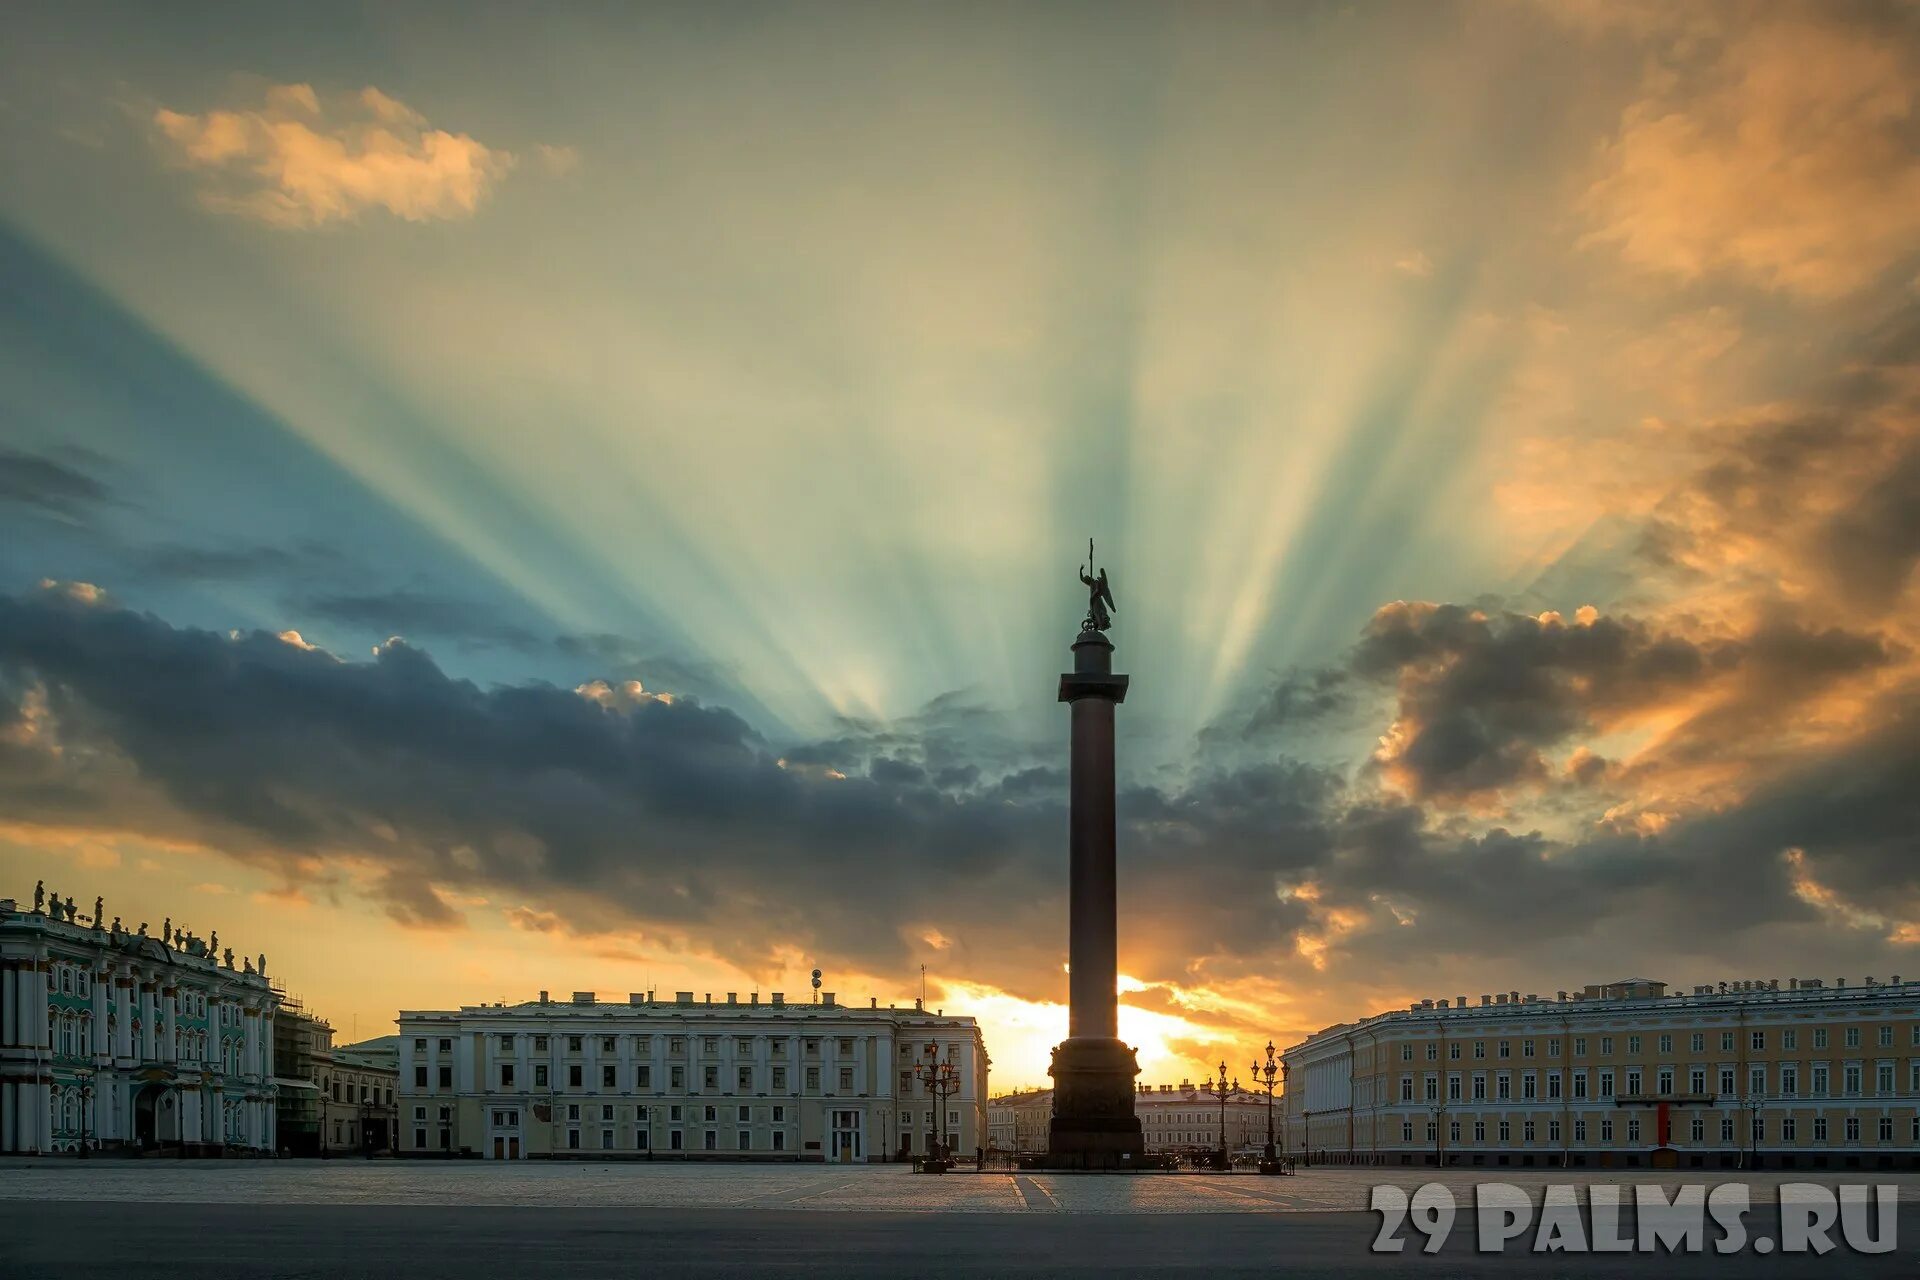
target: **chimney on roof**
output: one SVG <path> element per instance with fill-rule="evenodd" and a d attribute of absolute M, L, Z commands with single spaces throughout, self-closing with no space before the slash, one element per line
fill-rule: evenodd
<path fill-rule="evenodd" d="M 877 997 L 870 997 L 870 1008 L 877 1009 Z"/>
<path fill-rule="evenodd" d="M 1483 993 L 1480 998 L 1480 1002 L 1482 1006 L 1488 1006 L 1492 1004 L 1492 999 L 1491 994 Z"/>
<path fill-rule="evenodd" d="M 835 1000 L 834 993 L 823 991 L 821 994 L 821 1001 L 823 1006 L 829 1008 L 835 1007 Z"/>
<path fill-rule="evenodd" d="M 1455 999 L 1455 1003 L 1456 1007 L 1463 1008 L 1467 1007 L 1468 1003 L 1468 998 L 1464 995 L 1458 995 Z"/>
<path fill-rule="evenodd" d="M 546 990 L 540 990 L 538 998 L 538 1002 L 543 1005 L 549 1003 L 549 992 Z"/>
<path fill-rule="evenodd" d="M 737 1005 L 737 993 L 729 991 L 726 995 L 726 1003 L 730 1006 Z"/>
<path fill-rule="evenodd" d="M 776 991 L 770 993 L 771 1004 L 777 1008 L 784 1006 L 784 993 Z"/>

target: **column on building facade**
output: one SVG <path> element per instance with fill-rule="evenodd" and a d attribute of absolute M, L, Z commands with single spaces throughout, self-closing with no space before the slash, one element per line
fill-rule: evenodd
<path fill-rule="evenodd" d="M 132 1029 L 136 1004 L 134 978 L 130 971 L 116 965 L 113 978 L 117 1008 L 114 1018 L 113 1042 L 111 1051 L 116 1059 L 124 1063 L 129 1062 L 134 1056 Z"/>

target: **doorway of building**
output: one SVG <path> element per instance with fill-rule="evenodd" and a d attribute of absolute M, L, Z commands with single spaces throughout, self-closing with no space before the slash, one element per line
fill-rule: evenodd
<path fill-rule="evenodd" d="M 831 1159 L 840 1163 L 865 1162 L 862 1144 L 862 1112 L 855 1110 L 834 1110 L 832 1114 L 831 1135 Z"/>

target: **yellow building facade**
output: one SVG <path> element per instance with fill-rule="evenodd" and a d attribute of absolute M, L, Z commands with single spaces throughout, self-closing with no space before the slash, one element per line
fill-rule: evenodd
<path fill-rule="evenodd" d="M 1721 983 L 1670 994 L 1662 981 L 1631 979 L 1543 997 L 1517 992 L 1433 1000 L 1324 1030 L 1285 1051 L 1285 1148 L 1313 1162 L 1451 1166 L 1897 1168 L 1920 1166 L 1920 983 L 1799 979 Z"/>

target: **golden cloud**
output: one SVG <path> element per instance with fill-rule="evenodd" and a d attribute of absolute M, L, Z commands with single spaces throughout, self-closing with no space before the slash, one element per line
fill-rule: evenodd
<path fill-rule="evenodd" d="M 471 216 L 515 162 L 514 156 L 470 137 L 431 127 L 418 111 L 373 87 L 324 101 L 309 84 L 270 86 L 257 106 L 189 114 L 161 108 L 153 116 L 162 142 L 175 162 L 202 175 L 201 203 L 210 210 L 256 218 L 282 228 L 306 228 L 355 219 L 371 208 L 414 222 Z"/>
<path fill-rule="evenodd" d="M 1677 39 L 1649 77 L 1648 94 L 1625 111 L 1619 133 L 1606 151 L 1606 174 L 1586 193 L 1585 206 L 1598 225 L 1587 241 L 1613 244 L 1628 263 L 1686 279 L 1726 270 L 1772 288 L 1818 297 L 1834 297 L 1862 287 L 1912 252 L 1920 238 L 1920 160 L 1910 142 L 1914 94 L 1920 75 L 1909 47 L 1866 30 L 1797 19 L 1760 24 L 1706 43 L 1715 51 L 1699 60 L 1695 38 Z"/>

